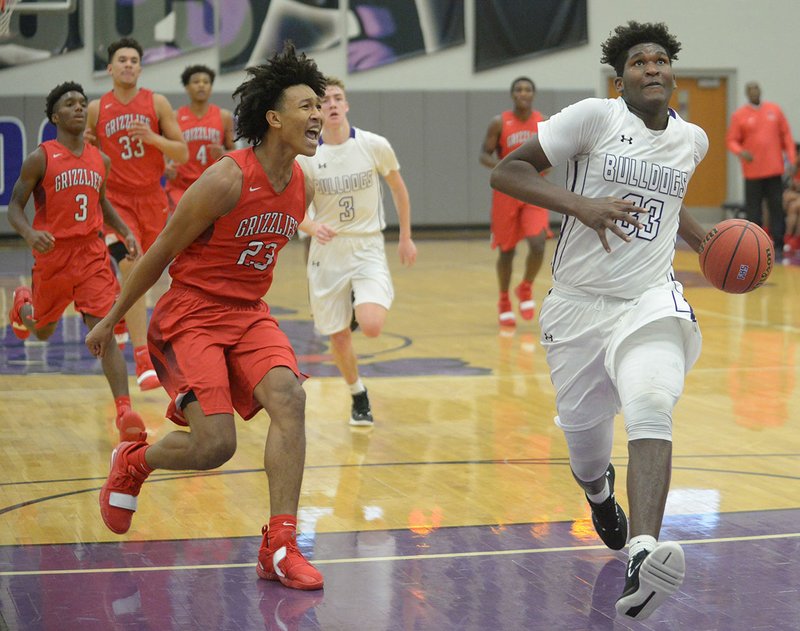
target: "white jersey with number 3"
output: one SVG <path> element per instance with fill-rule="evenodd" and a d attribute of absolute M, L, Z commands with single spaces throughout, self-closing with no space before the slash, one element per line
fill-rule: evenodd
<path fill-rule="evenodd" d="M 352 127 L 350 137 L 342 144 L 321 143 L 313 157 L 299 156 L 298 160 L 306 176 L 314 182 L 315 196 L 311 213 L 316 221 L 327 224 L 341 235 L 354 234 L 368 234 L 382 231 L 385 227 L 385 221 L 380 178 L 400 168 L 395 154 L 388 140 L 382 136 Z"/>
<path fill-rule="evenodd" d="M 538 136 L 544 153 L 553 165 L 567 163 L 566 188 L 583 196 L 593 198 L 614 197 L 628 200 L 650 212 L 638 215 L 642 230 L 624 222 L 619 225 L 633 239 L 626 243 L 608 230 L 606 236 L 612 251 L 608 253 L 604 250 L 597 233 L 569 215 L 564 217 L 552 264 L 553 281 L 588 293 L 609 295 L 630 299 L 672 279 L 672 267 L 681 206 L 690 177 L 707 152 L 709 139 L 701 128 L 682 119 L 670 108 L 667 128 L 659 131 L 648 129 L 639 117 L 630 112 L 624 100 L 591 98 L 578 102 L 538 125 Z"/>

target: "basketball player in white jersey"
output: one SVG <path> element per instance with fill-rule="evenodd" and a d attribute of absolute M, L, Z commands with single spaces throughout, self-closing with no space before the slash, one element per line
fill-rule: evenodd
<path fill-rule="evenodd" d="M 673 274 L 672 263 L 678 234 L 697 252 L 705 231 L 687 212 L 683 200 L 690 177 L 707 152 L 708 140 L 704 130 L 681 119 L 667 104 L 676 85 L 671 66 L 682 46 L 663 24 L 641 24 L 632 21 L 616 30 L 602 46 L 602 62 L 615 67 L 617 99 L 587 99 L 568 107 L 539 126 L 538 134 L 503 160 L 492 172 L 492 187 L 522 200 L 564 214 L 552 265 L 553 287 L 544 301 L 539 320 L 556 395 L 557 423 L 565 433 L 573 475 L 587 495 L 597 533 L 611 549 L 623 549 L 628 537 L 628 522 L 614 495 L 614 469 L 610 463 L 614 417 L 621 409 L 625 418 L 629 456 L 627 486 L 630 514 L 629 562 L 623 592 L 616 605 L 618 613 L 642 620 L 680 587 L 685 573 L 683 550 L 676 542 L 657 542 L 670 483 L 672 447 L 672 411 L 683 389 L 685 375 L 700 354 L 701 338 L 694 314 Z M 536 174 L 563 162 L 567 164 L 566 188 L 552 184 Z"/>
<path fill-rule="evenodd" d="M 399 226 L 399 254 L 401 263 L 410 266 L 416 261 L 416 247 L 411 237 L 410 200 L 394 150 L 386 138 L 351 126 L 346 118 L 349 108 L 342 81 L 329 76 L 322 106 L 325 121 L 317 152 L 314 156 L 298 158 L 307 178 L 315 183 L 315 197 L 311 211 L 316 222 L 327 224 L 336 232 L 338 238 L 322 246 L 312 240 L 308 260 L 309 295 L 316 331 L 330 337 L 334 361 L 349 387 L 353 400 L 349 424 L 357 426 L 373 426 L 373 418 L 366 388 L 359 376 L 357 360 L 352 344 L 351 323 L 353 313 L 360 329 L 368 337 L 377 337 L 381 332 L 394 297 L 393 287 L 386 257 L 382 231 L 386 226 L 382 199 L 381 178 L 388 184 L 398 214 Z"/>

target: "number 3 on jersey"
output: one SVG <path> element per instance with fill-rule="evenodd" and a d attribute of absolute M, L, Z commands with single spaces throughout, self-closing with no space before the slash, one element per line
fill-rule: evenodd
<path fill-rule="evenodd" d="M 623 199 L 631 201 L 635 206 L 647 209 L 649 212 L 645 214 L 641 213 L 638 216 L 639 222 L 643 224 L 643 228 L 639 229 L 625 221 L 617 220 L 616 223 L 625 231 L 628 236 L 632 236 L 649 241 L 653 241 L 658 233 L 663 212 L 664 202 L 656 198 L 649 198 L 645 201 L 643 196 L 633 193 L 624 195 Z"/>
<path fill-rule="evenodd" d="M 267 269 L 273 262 L 275 257 L 276 243 L 266 243 L 259 241 L 252 241 L 248 243 L 248 248 L 242 251 L 236 264 L 240 265 L 253 267 L 260 271 Z"/>

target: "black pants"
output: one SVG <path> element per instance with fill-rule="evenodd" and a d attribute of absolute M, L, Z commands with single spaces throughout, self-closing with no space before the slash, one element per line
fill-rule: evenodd
<path fill-rule="evenodd" d="M 785 217 L 782 200 L 783 184 L 781 176 L 774 176 L 769 178 L 745 180 L 745 203 L 748 220 L 763 226 L 762 200 L 766 199 L 769 212 L 770 230 L 774 242 L 777 257 L 782 256 L 785 230 Z"/>

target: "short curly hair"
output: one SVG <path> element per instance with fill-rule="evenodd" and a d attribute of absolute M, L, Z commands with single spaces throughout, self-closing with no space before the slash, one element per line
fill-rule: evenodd
<path fill-rule="evenodd" d="M 611 65 L 615 70 L 617 76 L 622 76 L 629 51 L 633 46 L 644 43 L 654 43 L 663 47 L 672 62 L 678 59 L 677 53 L 681 50 L 682 45 L 669 31 L 667 26 L 663 23 L 641 23 L 634 21 L 630 21 L 625 25 L 621 25 L 615 28 L 613 33 L 601 46 L 602 54 L 601 63 Z"/>
<path fill-rule="evenodd" d="M 269 129 L 265 115 L 267 111 L 279 109 L 282 105 L 285 89 L 295 85 L 307 85 L 321 98 L 325 95 L 326 78 L 319 70 L 315 62 L 303 53 L 297 54 L 294 45 L 291 41 L 287 41 L 282 52 L 276 54 L 264 64 L 247 68 L 246 72 L 251 76 L 234 91 L 233 98 L 239 101 L 234 110 L 236 125 L 236 139 L 244 138 L 255 146 L 260 145 Z"/>
<path fill-rule="evenodd" d="M 46 99 L 46 111 L 47 120 L 53 123 L 52 118 L 56 105 L 62 96 L 67 93 L 73 91 L 81 93 L 86 99 L 86 95 L 81 84 L 69 81 L 59 84 L 51 90 Z"/>
<path fill-rule="evenodd" d="M 203 73 L 208 75 L 210 79 L 210 83 L 213 84 L 217 73 L 206 65 L 198 64 L 187 66 L 181 74 L 181 81 L 183 86 L 187 86 L 191 79 L 192 75 L 200 73 Z"/>
<path fill-rule="evenodd" d="M 128 37 L 124 37 L 113 42 L 107 47 L 108 59 L 109 64 L 112 62 L 115 54 L 119 49 L 126 48 L 130 48 L 136 50 L 139 56 L 140 63 L 143 58 L 143 49 L 140 43 L 136 39 Z"/>

